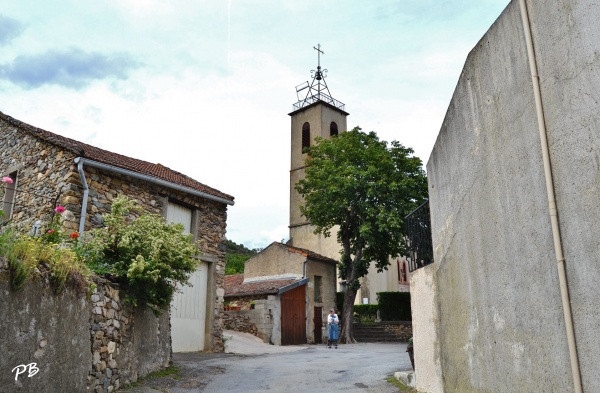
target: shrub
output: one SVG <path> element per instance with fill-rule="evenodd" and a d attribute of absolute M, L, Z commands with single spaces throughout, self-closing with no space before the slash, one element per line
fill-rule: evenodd
<path fill-rule="evenodd" d="M 60 245 L 45 242 L 43 238 L 24 235 L 10 239 L 10 245 L 6 244 L 1 251 L 8 259 L 11 282 L 11 287 L 15 290 L 19 289 L 37 274 L 42 277 L 48 278 L 56 293 L 62 292 L 68 284 L 79 292 L 86 292 L 91 283 L 89 276 L 89 269 L 77 259 L 76 254 L 70 249 Z"/>
<path fill-rule="evenodd" d="M 366 304 L 362 305 L 354 305 L 353 310 L 354 321 L 360 323 L 373 323 L 376 321 L 377 313 L 379 306 L 377 305 Z"/>
<path fill-rule="evenodd" d="M 80 254 L 94 271 L 100 274 L 108 273 L 127 290 L 126 300 L 135 305 L 146 304 L 156 313 L 168 307 L 179 283 L 187 285 L 189 276 L 197 267 L 196 253 L 197 249 L 190 234 L 184 234 L 182 224 L 167 224 L 162 216 L 154 214 L 141 214 L 135 202 L 124 197 L 118 197 L 113 202 L 110 213 L 103 216 L 104 222 L 107 226 L 90 231 L 89 241 L 84 242 L 81 246 Z M 132 213 L 138 214 L 137 219 Z"/>
<path fill-rule="evenodd" d="M 378 292 L 377 296 L 379 307 L 381 320 L 386 321 L 412 321 L 411 311 L 410 292 Z"/>

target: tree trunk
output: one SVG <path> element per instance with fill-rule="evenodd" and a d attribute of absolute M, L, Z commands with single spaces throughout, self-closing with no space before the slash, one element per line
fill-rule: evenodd
<path fill-rule="evenodd" d="M 341 327 L 340 342 L 348 344 L 357 343 L 353 336 L 353 306 L 357 292 L 358 291 L 347 287 L 344 297 L 343 313 L 341 319 L 342 325 Z"/>

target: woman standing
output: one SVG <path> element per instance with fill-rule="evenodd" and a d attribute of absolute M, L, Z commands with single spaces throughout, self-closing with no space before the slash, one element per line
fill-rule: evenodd
<path fill-rule="evenodd" d="M 339 335 L 339 319 L 333 308 L 332 308 L 327 318 L 328 334 L 328 348 L 331 348 L 333 342 L 335 347 L 337 350 L 337 343 Z"/>

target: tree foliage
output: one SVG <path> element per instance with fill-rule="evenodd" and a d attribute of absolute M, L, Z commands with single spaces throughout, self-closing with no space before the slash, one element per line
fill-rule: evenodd
<path fill-rule="evenodd" d="M 257 254 L 261 250 L 257 249 L 248 249 L 242 244 L 237 245 L 234 241 L 226 240 L 225 244 L 226 246 L 226 253 L 225 257 L 226 261 L 225 274 L 230 275 L 240 274 L 244 273 L 244 263 L 249 259 Z"/>
<path fill-rule="evenodd" d="M 380 140 L 374 132 L 364 133 L 358 127 L 330 139 L 316 138 L 316 144 L 308 148 L 304 180 L 300 180 L 295 187 L 305 200 L 301 212 L 315 228 L 315 232 L 328 236 L 337 228 L 337 239 L 341 246 L 341 260 L 339 266 L 340 278 L 348 283 L 344 305 L 343 329 L 346 333 L 345 341 L 351 341 L 351 312 L 357 290 L 361 287 L 359 279 L 367 274 L 370 264 L 374 262 L 379 272 L 386 268 L 391 257 L 396 257 L 406 252 L 404 240 L 404 217 L 422 203 L 427 198 L 427 182 L 421 159 L 413 155 L 414 151 L 395 141 L 388 143 Z"/>

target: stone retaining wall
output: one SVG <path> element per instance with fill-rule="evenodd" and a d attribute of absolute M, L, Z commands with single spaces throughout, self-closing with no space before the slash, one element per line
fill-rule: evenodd
<path fill-rule="evenodd" d="M 122 385 L 134 382 L 140 377 L 169 366 L 171 359 L 171 343 L 169 314 L 166 310 L 158 316 L 154 315 L 152 311 L 146 307 L 133 307 L 122 302 L 120 291 L 112 285 L 105 282 L 99 282 L 96 292 L 91 295 L 90 331 L 92 346 L 92 366 L 88 376 L 88 386 L 92 392 L 110 392 L 117 389 Z"/>
<path fill-rule="evenodd" d="M 271 295 L 266 299 L 254 299 L 254 309 L 250 309 L 234 311 L 225 311 L 223 317 L 225 329 L 233 330 L 237 331 L 250 333 L 260 338 L 267 343 L 272 343 L 274 324 L 273 316 L 276 305 L 276 297 Z M 246 298 L 238 298 L 237 301 L 241 304 L 248 305 L 250 301 Z"/>
<path fill-rule="evenodd" d="M 383 326 L 386 332 L 392 334 L 399 339 L 404 342 L 409 340 L 413 336 L 412 329 L 412 322 L 380 322 L 379 325 Z"/>
<path fill-rule="evenodd" d="M 157 317 L 146 307 L 134 307 L 124 304 L 120 291 L 105 281 L 97 281 L 97 288 L 89 299 L 68 289 L 57 296 L 46 283 L 40 281 L 28 282 L 18 291 L 11 290 L 6 269 L 0 275 L 0 358 L 0 391 L 23 392 L 43 392 L 54 391 L 79 393 L 84 392 L 113 392 L 125 384 L 133 382 L 151 372 L 167 367 L 171 361 L 171 349 L 169 315 L 167 311 Z M 15 378 L 18 370 L 23 371 Z"/>

